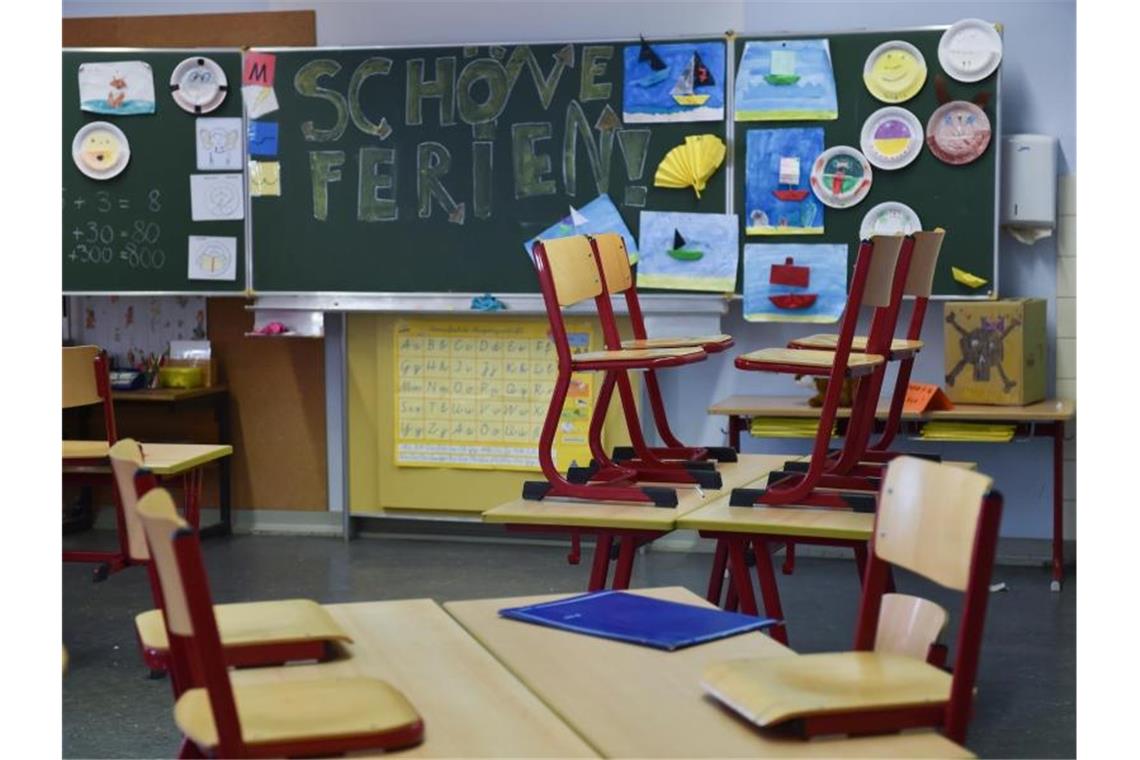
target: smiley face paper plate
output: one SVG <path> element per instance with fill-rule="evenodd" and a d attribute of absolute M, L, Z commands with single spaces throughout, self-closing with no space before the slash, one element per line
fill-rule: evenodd
<path fill-rule="evenodd" d="M 941 37 L 938 49 L 939 62 L 943 70 L 957 81 L 970 83 L 979 81 L 986 78 L 996 70 L 1001 61 L 1003 49 L 1002 39 L 992 23 L 979 19 L 964 19 L 953 24 Z"/>
<path fill-rule="evenodd" d="M 889 106 L 875 111 L 864 123 L 861 135 L 861 148 L 870 163 L 876 168 L 888 170 L 900 169 L 911 163 L 921 152 L 924 136 L 922 125 L 914 114 L 904 108 Z"/>
<path fill-rule="evenodd" d="M 887 103 L 899 103 L 910 99 L 920 91 L 926 79 L 927 71 L 925 60 L 921 52 L 912 44 L 899 40 L 893 40 L 880 45 L 873 50 L 866 60 L 864 68 L 864 82 L 869 92 L 876 98 Z"/>
<path fill-rule="evenodd" d="M 860 152 L 850 146 L 835 146 L 821 153 L 812 165 L 810 184 L 814 193 L 822 203 L 833 208 L 848 208 L 860 202 L 869 192 L 872 182 L 872 172 L 870 164 Z"/>
<path fill-rule="evenodd" d="M 968 164 L 979 158 L 988 147 L 991 137 L 991 128 L 989 120 L 984 111 L 973 103 L 966 101 L 952 101 L 943 105 L 932 114 L 927 124 L 926 140 L 931 152 L 943 162 L 954 165 Z"/>
<path fill-rule="evenodd" d="M 72 154 L 76 167 L 87 177 L 97 180 L 111 179 L 121 173 L 127 166 L 130 156 L 130 147 L 125 134 L 113 124 L 102 121 L 89 122 L 78 130 L 73 139 Z"/>

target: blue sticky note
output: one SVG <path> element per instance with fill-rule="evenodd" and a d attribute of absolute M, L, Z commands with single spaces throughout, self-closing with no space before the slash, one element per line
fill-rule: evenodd
<path fill-rule="evenodd" d="M 249 142 L 249 154 L 255 156 L 276 156 L 278 147 L 278 122 L 250 121 L 249 126 L 248 138 Z"/>

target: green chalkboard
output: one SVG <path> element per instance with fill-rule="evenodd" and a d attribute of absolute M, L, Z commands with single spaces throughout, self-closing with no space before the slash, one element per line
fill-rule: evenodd
<path fill-rule="evenodd" d="M 241 292 L 246 288 L 244 220 L 191 221 L 191 174 L 197 174 L 197 116 L 181 109 L 172 98 L 169 85 L 172 72 L 181 61 L 196 55 L 208 57 L 224 69 L 229 90 L 220 107 L 204 116 L 242 118 L 240 51 L 108 51 L 72 49 L 63 51 L 62 101 L 63 105 L 63 239 L 62 252 L 63 290 L 68 293 L 91 292 L 125 293 L 156 292 Z M 155 93 L 155 113 L 131 115 L 106 115 L 80 110 L 79 66 L 83 63 L 143 61 L 151 66 Z M 92 179 L 81 172 L 73 159 L 72 140 L 86 124 L 98 121 L 110 122 L 121 131 L 129 143 L 130 157 L 125 169 L 110 179 Z M 232 264 L 226 247 L 208 249 L 208 265 L 224 272 L 233 271 L 233 279 L 189 279 L 190 236 L 236 238 L 236 252 Z M 241 194 L 230 202 L 245 203 Z"/>
<path fill-rule="evenodd" d="M 994 297 L 996 253 L 995 208 L 999 134 L 998 72 L 977 83 L 963 84 L 943 74 L 952 100 L 972 100 L 983 91 L 991 96 L 985 110 L 994 133 L 985 154 L 971 164 L 954 166 L 942 162 L 925 146 L 912 164 L 897 170 L 873 169 L 873 185 L 865 200 L 847 209 L 825 208 L 823 235 L 768 236 L 744 235 L 748 211 L 745 206 L 746 131 L 786 127 L 823 127 L 826 147 L 845 145 L 859 149 L 863 124 L 872 113 L 887 105 L 870 94 L 863 81 L 864 65 L 869 54 L 882 43 L 897 39 L 911 43 L 923 54 L 928 72 L 926 82 L 915 97 L 898 105 L 914 113 L 924 128 L 939 104 L 934 85 L 935 76 L 942 73 L 937 54 L 942 29 L 853 33 L 828 35 L 838 99 L 838 119 L 830 121 L 734 122 L 735 208 L 739 216 L 742 243 L 848 243 L 849 263 L 853 263 L 863 216 L 876 204 L 887 201 L 903 202 L 916 212 L 925 229 L 943 227 L 947 232 L 934 281 L 934 294 L 953 297 Z M 975 290 L 953 280 L 950 266 L 955 266 L 988 280 L 988 284 Z M 738 65 L 747 40 L 817 38 L 823 35 L 737 37 L 734 59 Z"/>
<path fill-rule="evenodd" d="M 709 133 L 724 138 L 726 122 L 623 123 L 623 49 L 633 41 L 583 43 L 368 49 L 276 49 L 275 87 L 280 110 L 259 119 L 279 124 L 277 156 L 263 159 L 279 161 L 281 195 L 252 197 L 252 285 L 256 292 L 537 292 L 538 284 L 522 243 L 605 192 L 636 236 L 640 209 L 726 212 L 725 169 L 718 171 L 698 201 L 692 191 L 654 188 L 653 175 L 660 160 L 687 135 Z"/>

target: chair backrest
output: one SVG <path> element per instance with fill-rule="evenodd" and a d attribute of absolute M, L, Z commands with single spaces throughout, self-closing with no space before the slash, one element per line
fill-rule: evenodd
<path fill-rule="evenodd" d="M 947 612 L 940 605 L 920 597 L 897 593 L 888 593 L 883 595 L 873 650 L 909 656 L 924 661 L 928 659 L 931 646 L 937 644 L 949 619 Z"/>
<path fill-rule="evenodd" d="M 565 308 L 587 299 L 597 297 L 603 293 L 603 285 L 589 240 L 585 235 L 578 235 L 570 237 L 541 241 L 536 244 L 536 248 L 540 246 L 548 264 L 551 281 L 559 306 Z"/>
<path fill-rule="evenodd" d="M 871 239 L 872 249 L 867 277 L 861 301 L 861 305 L 881 308 L 891 306 L 892 286 L 894 282 L 900 253 L 904 240 L 904 236 L 888 236 L 876 235 Z"/>
<path fill-rule="evenodd" d="M 618 233 L 611 232 L 590 236 L 604 275 L 605 287 L 608 292 L 612 294 L 622 293 L 633 287 L 634 283 L 633 274 L 623 236 Z"/>
<path fill-rule="evenodd" d="M 933 280 L 939 255 L 945 235 L 945 231 L 939 228 L 932 231 L 919 231 L 914 234 L 915 241 L 904 289 L 904 294 L 918 298 L 929 298 L 932 291 Z"/>
<path fill-rule="evenodd" d="M 96 360 L 101 354 L 100 347 L 89 345 L 73 347 L 62 347 L 62 408 L 66 409 L 76 407 L 102 403 L 103 399 L 97 379 Z"/>
<path fill-rule="evenodd" d="M 197 535 L 178 514 L 170 494 L 163 488 L 154 488 L 138 500 L 137 507 L 165 600 L 164 616 L 170 645 L 171 675 L 182 679 L 185 684 L 202 687 L 207 690 L 219 741 L 216 754 L 222 757 L 246 756 L 239 720 L 215 618 Z"/>
<path fill-rule="evenodd" d="M 147 546 L 143 525 L 136 508 L 139 496 L 135 481 L 136 475 L 143 466 L 142 449 L 135 440 L 128 438 L 117 442 L 111 447 L 109 454 L 117 488 L 127 533 L 129 555 L 131 560 L 137 562 L 147 562 L 150 557 Z"/>

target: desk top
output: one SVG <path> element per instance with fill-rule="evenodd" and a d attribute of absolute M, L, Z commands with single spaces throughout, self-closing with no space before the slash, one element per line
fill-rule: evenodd
<path fill-rule="evenodd" d="M 1035 422 L 1064 421 L 1075 417 L 1075 401 L 1051 399 L 1024 406 L 999 406 L 968 404 L 956 404 L 953 410 L 928 412 L 923 414 L 903 413 L 903 420 L 937 420 Z M 800 396 L 736 395 L 718 402 L 708 408 L 708 413 L 714 415 L 736 415 L 766 417 L 810 418 L 820 416 L 820 409 L 809 406 L 807 397 Z M 888 416 L 890 399 L 880 399 L 876 414 L 877 418 L 884 419 Z M 850 408 L 841 408 L 838 412 L 838 417 L 850 417 Z"/>
<path fill-rule="evenodd" d="M 235 685 L 348 677 L 373 677 L 385 680 L 404 693 L 426 722 L 425 742 L 394 757 L 596 757 L 594 750 L 430 599 L 407 600 L 331 605 L 324 607 L 356 643 L 341 645 L 352 656 L 328 663 L 277 668 L 256 668 L 230 671 Z M 352 756 L 369 756 L 365 751 Z"/>
<path fill-rule="evenodd" d="M 166 403 L 177 402 L 228 393 L 228 388 L 225 384 L 198 388 L 163 388 L 128 390 L 113 390 L 112 397 L 114 402 Z"/>
<path fill-rule="evenodd" d="M 557 500 L 534 501 L 517 499 L 482 513 L 484 522 L 532 525 L 547 525 L 637 529 L 671 531 L 677 517 L 697 509 L 729 493 L 733 488 L 740 487 L 759 479 L 788 460 L 798 458 L 781 455 L 741 455 L 736 463 L 718 463 L 718 469 L 722 476 L 722 489 L 701 491 L 691 486 L 678 486 L 678 506 L 671 509 L 625 503 L 615 503 Z"/>
<path fill-rule="evenodd" d="M 177 475 L 215 460 L 232 455 L 233 446 L 222 444 L 146 443 L 141 443 L 145 467 L 160 476 Z M 63 440 L 62 454 L 63 460 L 107 460 L 109 445 L 104 441 L 85 441 Z M 109 462 L 97 461 L 78 463 L 72 461 L 65 468 L 65 472 L 110 472 Z"/>
<path fill-rule="evenodd" d="M 755 533 L 836 539 L 869 540 L 873 532 L 874 514 L 836 509 L 799 507 L 729 507 L 727 497 L 679 518 L 676 524 L 677 529 L 717 531 L 732 533 Z"/>
<path fill-rule="evenodd" d="M 502 608 L 554 600 L 568 595 L 547 595 L 533 597 L 450 602 L 443 607 L 573 728 L 606 757 L 971 757 L 967 751 L 932 731 L 851 739 L 839 738 L 807 741 L 757 729 L 731 715 L 703 694 L 699 681 L 706 665 L 735 657 L 793 656 L 793 652 L 760 633 L 749 633 L 672 652 L 557 630 L 502 618 L 496 613 Z M 712 606 L 685 588 L 642 589 L 634 593 L 704 606 Z"/>

